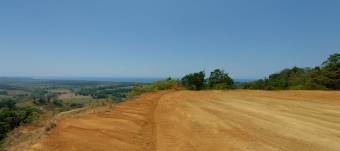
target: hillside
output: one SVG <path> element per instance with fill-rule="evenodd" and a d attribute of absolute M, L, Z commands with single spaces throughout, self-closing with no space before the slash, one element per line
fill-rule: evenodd
<path fill-rule="evenodd" d="M 166 91 L 144 95 L 133 100 L 121 103 L 108 112 L 95 113 L 76 118 L 68 118 L 60 121 L 54 129 L 50 131 L 49 135 L 25 150 L 42 150 L 46 151 L 67 150 L 79 151 L 83 150 L 132 151 L 152 150 L 165 151 L 187 151 L 191 150 L 200 151 L 212 150 L 217 151 L 240 150 L 252 150 L 261 151 L 266 150 L 317 151 L 338 150 L 340 146 L 340 92 L 328 91 L 255 91 L 238 90 L 234 91 L 204 91 L 200 92 L 186 91 Z"/>

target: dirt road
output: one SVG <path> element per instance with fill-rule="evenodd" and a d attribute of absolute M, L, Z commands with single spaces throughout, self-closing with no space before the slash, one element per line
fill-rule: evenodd
<path fill-rule="evenodd" d="M 32 146 L 27 150 L 35 150 L 54 151 L 58 150 L 85 151 L 89 150 L 114 151 L 209 151 L 285 151 L 340 151 L 340 92 L 310 91 L 279 91 L 275 92 L 261 91 L 239 91 L 209 91 L 195 92 L 187 91 L 161 92 L 153 94 L 148 94 L 134 100 L 123 103 L 114 107 L 111 111 L 92 114 L 78 118 L 71 118 L 60 121 L 47 137 Z"/>

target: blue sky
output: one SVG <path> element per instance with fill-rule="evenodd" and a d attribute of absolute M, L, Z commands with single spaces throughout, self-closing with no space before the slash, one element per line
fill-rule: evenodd
<path fill-rule="evenodd" d="M 0 2 L 0 76 L 40 76 L 105 77 L 179 77 L 187 73 L 201 70 L 210 71 L 215 68 L 223 68 L 235 78 L 262 78 L 269 74 L 287 67 L 298 66 L 304 67 L 318 65 L 332 53 L 340 52 L 340 1 L 336 0 L 215 0 L 81 0 L 11 0 Z"/>

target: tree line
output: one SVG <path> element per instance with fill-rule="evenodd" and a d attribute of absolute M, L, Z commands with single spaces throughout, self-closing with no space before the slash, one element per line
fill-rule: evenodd
<path fill-rule="evenodd" d="M 226 89 L 230 89 L 235 88 L 234 81 L 231 77 L 229 77 L 228 73 L 225 73 L 224 70 L 220 69 L 215 69 L 215 70 L 211 72 L 209 77 L 206 80 L 205 76 L 205 72 L 203 71 L 202 71 L 195 73 L 191 73 L 184 76 L 181 80 L 181 84 L 186 88 L 190 90 L 194 90 L 213 89 L 217 89 L 221 90 Z"/>
<path fill-rule="evenodd" d="M 151 92 L 155 92 L 160 90 L 175 89 L 181 89 L 185 88 L 191 90 L 215 89 L 220 89 L 218 90 L 227 89 L 231 89 L 235 88 L 234 82 L 232 78 L 230 78 L 228 74 L 223 71 L 225 70 L 219 69 L 215 69 L 215 70 L 211 72 L 209 77 L 207 78 L 205 77 L 205 73 L 206 72 L 202 71 L 196 73 L 192 73 L 185 75 L 182 79 L 178 80 L 175 80 L 171 78 L 168 78 L 164 80 L 159 80 L 154 82 L 150 84 L 140 85 L 142 84 L 136 84 L 131 90 L 128 94 L 129 98 L 130 98 L 141 95 L 141 94 Z"/>
<path fill-rule="evenodd" d="M 235 84 L 234 80 L 226 73 L 221 69 L 216 69 L 212 71 L 208 78 L 203 70 L 198 72 L 188 74 L 179 80 L 174 80 L 170 78 L 163 80 L 157 81 L 153 83 L 145 85 L 135 85 L 129 93 L 129 97 L 137 96 L 147 92 L 152 92 L 160 90 L 179 88 L 184 88 L 190 90 L 198 90 L 215 89 L 219 90 L 232 89 L 251 89 L 274 90 L 301 89 L 328 90 L 340 90 L 340 54 L 336 53 L 337 54 L 330 55 L 328 59 L 319 66 L 312 68 L 302 68 L 298 67 L 288 68 L 283 70 L 278 73 L 271 74 L 269 77 L 251 82 L 242 83 L 240 84 Z"/>
<path fill-rule="evenodd" d="M 285 69 L 277 73 L 272 74 L 267 78 L 262 79 L 251 82 L 245 83 L 240 85 L 240 88 L 247 89 L 252 89 L 275 90 L 299 89 L 323 90 L 340 90 L 340 54 L 336 53 L 337 54 L 330 55 L 328 59 L 319 66 L 312 68 L 302 68 L 296 67 Z"/>

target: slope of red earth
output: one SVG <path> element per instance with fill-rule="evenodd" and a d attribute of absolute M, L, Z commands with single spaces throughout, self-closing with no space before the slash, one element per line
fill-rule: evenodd
<path fill-rule="evenodd" d="M 167 91 L 144 95 L 138 98 L 117 105 L 107 112 L 95 113 L 77 118 L 66 118 L 57 123 L 57 127 L 50 131 L 48 137 L 42 139 L 25 150 L 57 151 L 57 150 L 70 151 L 186 151 L 268 151 L 335 151 L 340 150 L 340 92 L 322 91 L 256 91 L 237 90 L 233 91 L 204 91 L 200 92 L 184 91 Z"/>

